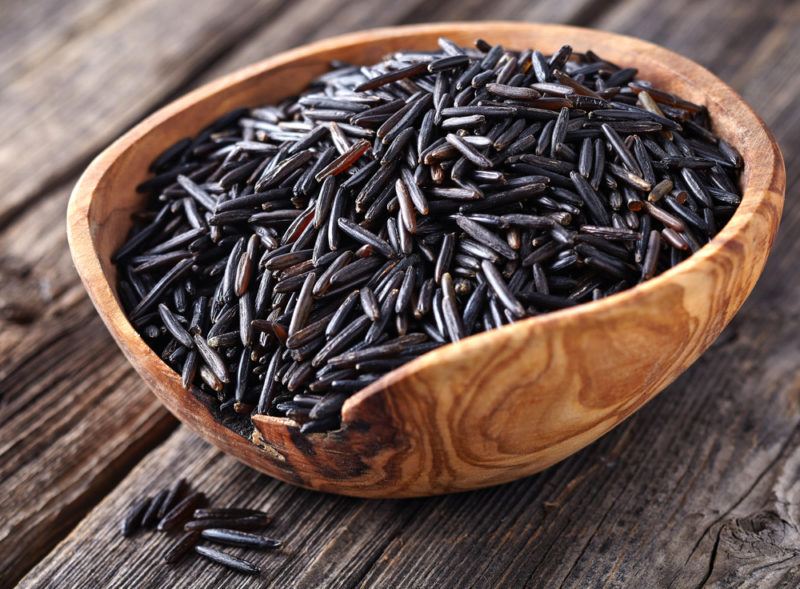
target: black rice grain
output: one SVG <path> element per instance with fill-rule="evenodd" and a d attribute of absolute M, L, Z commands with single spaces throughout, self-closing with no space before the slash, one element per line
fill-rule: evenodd
<path fill-rule="evenodd" d="M 113 259 L 119 269 L 119 296 L 133 324 L 155 351 L 181 375 L 182 383 L 215 410 L 222 422 L 248 437 L 253 428 L 247 416 L 255 413 L 294 418 L 306 434 L 339 427 L 343 401 L 391 369 L 439 345 L 536 314 L 611 295 L 674 266 L 713 238 L 741 201 L 738 179 L 744 162 L 733 146 L 714 135 L 706 109 L 637 79 L 636 72 L 564 46 L 550 57 L 536 51 L 517 52 L 479 40 L 471 50 L 442 39 L 437 50 L 399 53 L 367 68 L 340 64 L 282 105 L 232 111 L 198 134 L 167 149 L 150 166 L 155 175 L 138 187 L 149 195 L 149 208 Z M 399 349 L 397 342 L 412 336 L 421 340 Z"/>
<path fill-rule="evenodd" d="M 281 547 L 281 542 L 277 540 L 260 535 L 234 529 L 222 528 L 208 528 L 202 530 L 201 534 L 202 538 L 223 544 L 234 546 L 238 546 L 258 549 L 262 550 L 267 549 L 275 549 Z"/>
<path fill-rule="evenodd" d="M 142 517 L 141 523 L 142 527 L 151 528 L 155 526 L 159 519 L 159 514 L 161 511 L 161 506 L 163 505 L 169 494 L 169 489 L 164 489 L 156 494 L 150 503 L 147 510 Z"/>
<path fill-rule="evenodd" d="M 198 545 L 194 547 L 195 552 L 215 563 L 220 564 L 230 569 L 247 574 L 254 575 L 260 575 L 260 569 L 252 563 L 246 560 L 234 556 L 207 546 Z"/>
<path fill-rule="evenodd" d="M 159 531 L 163 531 L 173 529 L 180 525 L 185 520 L 189 519 L 194 510 L 206 502 L 206 498 L 204 494 L 200 492 L 193 492 L 175 505 L 159 522 L 157 527 Z"/>
<path fill-rule="evenodd" d="M 260 517 L 266 518 L 267 514 L 260 510 L 246 508 L 228 507 L 212 507 L 210 508 L 202 508 L 196 509 L 193 513 L 194 519 L 219 518 L 225 518 Z"/>
<path fill-rule="evenodd" d="M 144 497 L 135 501 L 128 510 L 121 524 L 120 530 L 124 537 L 131 537 L 142 525 L 142 520 L 152 501 L 152 497 Z"/>
<path fill-rule="evenodd" d="M 179 538 L 164 554 L 163 558 L 166 564 L 175 564 L 179 562 L 190 552 L 196 547 L 200 539 L 200 535 L 199 531 L 189 531 Z"/>
<path fill-rule="evenodd" d="M 182 478 L 176 481 L 169 489 L 167 495 L 161 504 L 158 513 L 158 520 L 162 519 L 177 503 L 181 498 L 183 494 L 188 487 L 186 480 Z"/>
<path fill-rule="evenodd" d="M 228 528 L 236 530 L 259 530 L 264 528 L 269 523 L 269 519 L 265 516 L 261 515 L 249 515 L 238 517 L 196 518 L 184 524 L 184 531 L 203 530 L 209 528 Z"/>

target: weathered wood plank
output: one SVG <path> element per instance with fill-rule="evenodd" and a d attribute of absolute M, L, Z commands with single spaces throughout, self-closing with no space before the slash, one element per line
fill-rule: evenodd
<path fill-rule="evenodd" d="M 118 8 L 120 3 L 112 0 L 11 0 L 3 3 L 3 17 L 0 21 L 0 81 L 4 82 L 24 75 L 75 36 L 80 35 L 82 31 L 92 27 L 100 20 L 106 18 Z"/>
<path fill-rule="evenodd" d="M 551 22 L 586 23 L 586 8 L 598 4 L 587 0 L 543 0 L 534 4 L 523 0 L 506 0 L 490 3 L 480 0 L 464 0 L 457 2 L 432 2 L 424 0 L 406 0 L 395 2 L 368 3 L 337 0 L 327 0 L 323 2 L 292 2 L 280 20 L 268 23 L 257 32 L 251 42 L 243 45 L 203 76 L 203 82 L 216 76 L 222 71 L 231 71 L 297 44 L 351 31 L 373 27 L 424 22 L 493 19 L 501 19 Z M 292 22 L 292 27 L 286 27 L 284 22 Z"/>
<path fill-rule="evenodd" d="M 155 566 L 157 555 L 150 544 L 141 541 L 121 547 L 88 538 L 110 525 L 102 519 L 110 505 L 121 505 L 155 476 L 166 483 L 178 472 L 201 472 L 202 485 L 218 497 L 287 511 L 274 530 L 288 540 L 291 551 L 286 561 L 269 560 L 267 580 L 315 587 L 338 574 L 342 585 L 406 586 L 421 583 L 447 586 L 475 584 L 595 586 L 606 582 L 612 586 L 694 586 L 705 578 L 724 587 L 745 576 L 795 587 L 797 579 L 797 497 L 792 482 L 796 480 L 798 407 L 796 371 L 798 314 L 796 268 L 800 212 L 789 201 L 779 242 L 764 279 L 721 343 L 676 384 L 632 420 L 583 453 L 540 476 L 500 488 L 465 495 L 415 502 L 362 502 L 298 491 L 251 473 L 181 431 L 150 456 L 25 582 L 31 584 L 92 584 L 91 580 L 147 585 L 194 578 L 209 585 L 232 580 L 207 563 L 193 563 L 181 578 Z M 645 13 L 662 24 L 645 26 L 643 35 L 693 56 L 736 84 L 774 127 L 785 147 L 790 169 L 800 161 L 799 122 L 790 105 L 797 90 L 787 83 L 797 68 L 796 11 L 762 24 L 756 5 L 731 21 L 721 2 L 710 8 L 685 6 L 680 27 L 663 3 L 641 2 L 624 5 L 603 23 L 622 32 L 640 32 Z M 230 67 L 262 57 L 257 41 L 288 29 L 280 21 L 231 58 Z M 710 20 L 723 17 L 732 34 L 702 45 Z M 74 374 L 61 372 L 28 398 L 51 397 L 43 391 L 61 379 L 67 389 L 75 386 Z M 26 357 L 35 358 L 48 331 L 37 326 Z M 111 346 L 97 320 L 88 339 L 100 338 L 94 355 Z M 124 366 L 119 355 L 94 364 L 113 375 Z M 2 402 L 22 396 L 42 372 L 32 374 Z M 311 18 L 294 43 L 288 34 L 282 42 L 293 44 L 317 32 Z M 79 326 L 93 315 L 85 301 L 73 324 Z M 54 322 L 45 324 L 53 342 L 64 339 Z M 61 298 L 78 297 L 79 290 L 65 281 Z M 326 22 L 336 18 L 345 7 L 319 14 Z M 65 262 L 53 262 L 53 272 L 67 273 Z M 276 564 L 287 565 L 286 573 L 273 577 Z M 80 566 L 97 554 L 99 567 Z M 13 414 L 33 410 L 17 401 Z M 28 491 L 24 483 L 15 485 L 16 498 Z M 750 18 L 761 40 L 748 34 Z M 19 355 L 13 365 L 31 367 Z M 45 430 L 49 438 L 68 429 Z M 689 26 L 695 35 L 684 36 L 683 26 Z M 84 394 L 98 385 L 87 381 Z M 134 397 L 132 378 L 126 397 Z M 13 238 L 23 244 L 23 229 Z M 27 457 L 41 447 L 26 447 Z M 13 454 L 18 466 L 28 460 Z M 55 358 L 72 358 L 63 350 Z M 42 225 L 22 224 L 29 231 Z M 0 389 L 12 379 L 6 373 Z M 764 544 L 751 542 L 758 533 Z M 768 70 L 775 59 L 781 68 Z M 104 551 L 114 560 L 101 560 Z"/>
<path fill-rule="evenodd" d="M 162 565 L 159 556 L 174 537 L 155 533 L 140 533 L 131 541 L 125 541 L 118 533 L 119 514 L 123 512 L 130 497 L 147 488 L 153 491 L 179 473 L 192 479 L 194 487 L 207 493 L 214 505 L 250 506 L 263 509 L 275 517 L 267 533 L 285 543 L 281 550 L 260 555 L 251 551 L 240 551 L 263 567 L 262 583 L 277 587 L 352 586 L 351 580 L 361 576 L 386 542 L 411 520 L 423 501 L 368 502 L 303 491 L 258 474 L 219 452 L 181 427 L 151 458 L 140 464 L 92 513 L 63 543 L 58 552 L 92 560 L 92 567 L 48 567 L 41 565 L 22 582 L 22 586 L 109 586 L 133 585 L 141 587 L 186 585 L 203 586 L 253 587 L 253 581 L 227 572 L 198 558 L 189 558 L 176 568 Z M 370 537 L 371 547 L 363 542 Z"/>
<path fill-rule="evenodd" d="M 14 139 L 0 144 L 0 166 L 4 171 L 0 186 L 4 197 L 0 206 L 0 225 L 29 201 L 61 181 L 74 175 L 88 158 L 125 128 L 181 87 L 201 69 L 244 38 L 273 14 L 279 5 L 278 0 L 243 0 L 232 10 L 227 4 L 210 0 L 161 2 L 157 0 L 138 0 L 124 3 L 107 18 L 97 20 L 92 26 L 47 55 L 21 76 L 11 80 L 0 89 L 5 136 Z"/>
<path fill-rule="evenodd" d="M 711 487 L 689 466 L 720 461 L 722 473 L 734 482 L 741 477 L 740 456 L 771 466 L 778 448 L 755 448 L 753 438 L 742 434 L 755 422 L 768 422 L 769 401 L 778 401 L 787 391 L 777 388 L 771 399 L 753 398 L 746 415 L 727 399 L 711 401 L 693 397 L 694 373 L 709 369 L 704 362 L 625 425 L 584 452 L 541 475 L 513 484 L 478 492 L 426 500 L 367 502 L 305 492 L 255 474 L 215 451 L 184 430 L 144 460 L 141 466 L 72 533 L 25 581 L 31 586 L 84 583 L 111 586 L 134 582 L 141 586 L 158 586 L 186 578 L 201 586 L 246 582 L 221 574 L 214 566 L 198 561 L 173 571 L 156 564 L 164 543 L 144 540 L 122 544 L 110 517 L 142 490 L 167 485 L 177 472 L 198 479 L 197 487 L 210 491 L 217 502 L 265 507 L 277 517 L 272 533 L 287 540 L 288 557 L 263 559 L 266 581 L 277 586 L 386 586 L 553 586 L 564 579 L 567 586 L 592 586 L 607 573 L 595 565 L 623 558 L 636 560 L 618 568 L 611 579 L 614 586 L 666 586 L 692 541 L 680 527 L 703 514 L 704 505 L 721 494 L 719 487 Z M 687 433 L 670 431 L 670 426 L 689 421 L 699 429 L 714 425 L 707 412 L 717 410 L 732 422 L 727 431 L 736 444 L 720 452 L 719 438 L 694 450 L 695 438 L 679 442 Z M 776 466 L 797 465 L 798 448 Z M 674 455 L 686 456 L 685 464 L 675 467 Z M 751 342 L 736 353 L 754 353 Z M 731 343 L 712 353 L 730 352 Z M 755 374 L 752 382 L 764 381 L 763 374 Z M 89 558 L 95 567 L 78 566 Z M 784 364 L 777 372 L 788 372 L 792 367 Z M 795 324 L 786 327 L 787 335 L 797 329 Z M 376 563 L 364 578 L 368 563 Z M 747 473 L 756 478 L 758 474 L 754 468 Z M 650 560 L 657 568 L 642 566 Z"/>
<path fill-rule="evenodd" d="M 68 258 L 63 220 L 65 196 L 63 189 L 24 216 L 0 237 L 0 280 L 3 286 L 0 296 L 0 357 L 4 358 L 0 370 L 0 500 L 0 586 L 9 586 L 67 533 L 100 496 L 109 490 L 176 423 L 146 390 L 136 374 L 121 359 L 110 338 L 83 294 Z"/>
<path fill-rule="evenodd" d="M 789 0 L 780 0 L 762 5 L 753 5 L 746 3 L 733 3 L 716 0 L 700 3 L 683 0 L 675 2 L 653 2 L 649 0 L 629 0 L 616 4 L 599 18 L 596 27 L 638 36 L 662 44 L 704 64 L 728 82 L 752 57 L 754 48 L 774 31 L 791 31 L 797 20 L 797 5 Z M 777 47 L 772 47 L 772 60 L 781 55 Z M 752 83 L 752 76 L 739 79 L 742 85 Z"/>
<path fill-rule="evenodd" d="M 797 466 L 800 449 L 797 362 L 800 350 L 796 335 L 800 318 L 800 277 L 792 268 L 800 243 L 795 229 L 800 221 L 800 209 L 789 201 L 784 226 L 764 280 L 721 341 L 682 378 L 635 417 L 589 449 L 539 476 L 500 488 L 456 496 L 413 502 L 359 502 L 297 491 L 250 474 L 261 482 L 232 489 L 239 501 L 272 506 L 276 494 L 288 493 L 295 508 L 309 515 L 301 527 L 318 540 L 280 563 L 267 562 L 269 581 L 306 586 L 332 581 L 335 572 L 343 586 L 461 586 L 470 584 L 516 586 L 695 586 L 704 581 L 724 587 L 743 581 L 762 586 L 798 584 Z M 783 48 L 771 35 L 787 36 L 785 24 L 765 35 L 745 61 L 733 68 L 723 59 L 740 43 L 746 27 L 740 23 L 715 50 L 683 48 L 721 73 L 752 72 L 733 80 L 775 129 L 784 146 L 790 167 L 800 159 L 800 121 L 786 98 L 771 96 L 779 75 L 757 65 L 775 62 L 782 81 L 798 67 L 791 60 L 799 40 Z M 84 538 L 103 533 L 102 513 L 134 496 L 139 470 L 93 514 L 27 580 L 33 585 L 91 579 L 68 557 Z M 182 432 L 142 462 L 142 471 L 167 481 L 166 466 L 179 459 L 189 473 L 202 471 L 209 489 L 226 488 L 225 476 L 247 479 L 227 457 L 194 459 L 197 445 Z M 378 536 L 352 533 L 320 553 L 317 546 L 337 537 L 330 529 L 377 525 L 381 530 L 398 520 L 404 524 Z M 686 41 L 667 21 L 647 35 L 674 48 Z M 194 562 L 185 573 L 209 586 L 222 580 L 212 566 Z M 176 579 L 156 566 L 151 576 L 136 579 L 146 585 Z M 151 554 L 136 565 L 136 574 L 156 559 L 152 547 L 140 544 L 135 547 Z M 93 580 L 120 581 L 126 577 L 104 573 Z M 310 570 L 319 572 L 309 579 L 293 575 Z M 798 187 L 796 175 L 791 176 L 790 192 Z"/>

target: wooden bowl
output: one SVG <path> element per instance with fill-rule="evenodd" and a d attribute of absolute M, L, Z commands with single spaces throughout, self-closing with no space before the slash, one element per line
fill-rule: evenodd
<path fill-rule="evenodd" d="M 734 91 L 701 66 L 666 49 L 633 38 L 582 28 L 525 23 L 483 22 L 385 28 L 333 38 L 288 51 L 210 83 L 161 109 L 120 138 L 92 162 L 72 193 L 68 214 L 69 241 L 76 267 L 97 310 L 128 359 L 171 412 L 201 436 L 248 465 L 274 477 L 304 487 L 362 497 L 407 497 L 466 490 L 502 483 L 540 471 L 586 446 L 625 419 L 680 375 L 712 343 L 748 296 L 763 268 L 780 220 L 786 176 L 780 150 L 761 120 Z M 300 91 L 313 77 L 325 72 L 331 59 L 370 64 L 395 49 L 433 49 L 440 35 L 468 45 L 478 37 L 515 49 L 534 47 L 549 53 L 566 42 L 579 51 L 590 49 L 615 62 L 639 68 L 641 77 L 708 108 L 718 134 L 739 149 L 745 161 L 742 204 L 726 227 L 694 256 L 656 278 L 606 299 L 529 319 L 437 349 L 392 372 L 349 399 L 344 405 L 342 428 L 336 432 L 303 436 L 291 420 L 257 415 L 252 442 L 219 425 L 205 407 L 181 386 L 179 376 L 150 349 L 127 320 L 116 293 L 116 271 L 109 258 L 123 241 L 131 225 L 130 214 L 144 206 L 144 197 L 133 190 L 158 152 L 237 106 L 266 104 Z"/>

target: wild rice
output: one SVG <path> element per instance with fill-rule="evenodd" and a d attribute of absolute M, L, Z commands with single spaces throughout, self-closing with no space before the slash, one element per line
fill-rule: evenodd
<path fill-rule="evenodd" d="M 234 529 L 218 528 L 208 528 L 201 531 L 201 538 L 228 545 L 260 549 L 274 549 L 281 546 L 281 542 L 264 536 Z"/>
<path fill-rule="evenodd" d="M 211 561 L 222 565 L 230 569 L 247 574 L 257 575 L 261 572 L 256 565 L 248 561 L 224 552 L 205 546 L 195 546 L 195 552 Z"/>
<path fill-rule="evenodd" d="M 320 77 L 301 94 L 274 107 L 239 109 L 220 118 L 193 139 L 183 139 L 163 152 L 150 166 L 154 175 L 138 188 L 150 195 L 150 207 L 113 258 L 119 269 L 119 295 L 135 327 L 223 423 L 249 437 L 251 412 L 293 418 L 305 433 L 337 429 L 344 400 L 393 368 L 437 346 L 529 316 L 608 296 L 672 267 L 712 238 L 741 202 L 737 181 L 744 162 L 734 148 L 712 132 L 706 109 L 635 78 L 637 72 L 565 46 L 549 57 L 537 51 L 515 52 L 480 40 L 470 50 L 443 39 L 435 52 L 397 53 L 380 63 L 362 68 L 342 65 Z M 127 534 L 139 527 L 147 507 L 127 524 Z M 177 496 L 163 497 L 174 510 Z"/>
<path fill-rule="evenodd" d="M 132 536 L 142 525 L 142 520 L 152 501 L 152 497 L 143 497 L 135 501 L 129 508 L 124 518 L 121 523 L 120 529 L 123 536 L 128 537 Z"/>
<path fill-rule="evenodd" d="M 186 483 L 182 478 L 170 487 L 160 490 L 154 499 L 147 497 L 135 501 L 125 515 L 120 527 L 123 537 L 130 537 L 141 526 L 149 527 L 158 516 L 162 517 L 158 527 L 159 532 L 171 532 L 179 522 L 188 520 L 183 527 L 184 533 L 162 554 L 166 564 L 176 565 L 192 551 L 235 571 L 251 574 L 260 574 L 259 568 L 251 562 L 200 544 L 205 541 L 261 550 L 273 550 L 281 547 L 282 542 L 265 536 L 260 533 L 270 522 L 268 515 L 260 510 L 233 507 L 219 508 L 198 507 L 205 503 L 205 494 L 193 491 L 183 500 L 175 503 L 176 499 L 188 488 Z"/>

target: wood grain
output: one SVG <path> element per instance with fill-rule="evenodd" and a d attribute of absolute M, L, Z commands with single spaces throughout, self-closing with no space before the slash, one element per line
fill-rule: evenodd
<path fill-rule="evenodd" d="M 0 81 L 6 83 L 29 74 L 50 55 L 61 48 L 72 39 L 95 27 L 105 18 L 114 13 L 115 0 L 9 0 L 3 3 L 3 17 L 0 21 Z"/>
<path fill-rule="evenodd" d="M 798 500 L 787 483 L 797 479 L 790 466 L 797 461 L 800 385 L 797 380 L 800 276 L 795 262 L 800 251 L 800 208 L 789 198 L 774 250 L 756 290 L 721 338 L 689 371 L 643 409 L 591 447 L 542 474 L 501 488 L 418 502 L 363 502 L 292 490 L 293 526 L 328 533 L 324 554 L 312 548 L 297 555 L 293 571 L 301 577 L 308 563 L 308 586 L 338 583 L 339 587 L 361 585 L 365 568 L 370 586 L 447 586 L 697 587 L 708 577 L 708 586 L 797 587 L 800 577 L 791 556 L 800 546 L 793 538 Z M 800 112 L 794 105 L 798 91 L 800 38 L 797 2 L 675 1 L 627 0 L 616 3 L 587 3 L 604 28 L 643 36 L 694 58 L 730 82 L 756 108 L 776 134 L 786 156 L 790 194 L 797 194 L 800 159 Z M 39 203 L 3 232 L 0 298 L 13 303 L 0 311 L 0 405 L 29 391 L 18 407 L 33 399 L 76 395 L 75 375 L 63 373 L 64 387 L 20 387 L 2 396 L 22 372 L 15 367 L 25 354 L 34 357 L 57 345 L 59 358 L 70 358 L 69 333 L 56 330 L 57 320 L 38 317 L 24 326 L 3 318 L 5 311 L 26 306 L 23 293 L 47 294 L 49 278 L 58 276 L 55 300 L 83 307 L 82 318 L 95 316 L 67 259 L 65 243 L 34 240 L 43 227 L 62 225 L 67 188 L 49 188 Z M 315 2 L 293 2 L 309 17 L 294 37 L 286 15 L 298 16 L 289 9 L 270 19 L 210 71 L 197 72 L 207 79 L 303 41 L 318 27 L 327 34 L 350 28 L 345 18 L 336 19 L 336 30 L 327 28 L 339 12 L 319 9 L 318 25 L 314 23 Z M 48 571 L 26 585 L 52 586 L 51 578 L 70 578 L 74 586 L 92 586 L 100 571 L 85 564 L 107 546 L 88 535 L 98 524 L 98 509 L 64 547 L 57 549 L 36 569 Z M 161 587 L 160 557 L 148 542 L 138 542 L 118 561 L 107 550 L 102 562 L 120 570 L 113 586 Z M 441 2 L 441 9 L 463 18 L 486 17 L 550 19 L 536 9 L 548 5 L 554 10 L 577 2 L 519 2 L 500 0 L 491 3 Z M 214 493 L 229 482 L 229 464 L 249 491 L 225 496 L 259 504 L 271 484 L 227 458 L 212 458 L 204 488 Z M 30 456 L 23 462 L 28 473 L 0 491 L 15 496 L 22 521 L 38 510 L 58 508 L 58 501 L 40 505 L 31 481 L 34 470 L 50 471 L 55 481 L 67 479 L 54 473 L 57 463 Z M 166 451 L 176 466 L 157 472 L 165 485 L 195 460 L 198 440 L 189 435 L 155 448 L 143 464 L 162 463 Z M 92 488 L 92 479 L 104 475 L 104 455 L 85 451 L 79 458 L 94 465 L 61 489 L 96 488 L 84 507 L 61 513 L 74 522 L 113 482 Z M 207 564 L 174 578 L 196 587 L 247 584 Z M 66 530 L 45 527 L 34 534 L 13 537 L 29 554 L 45 534 L 52 545 Z M 93 99 L 126 101 L 125 93 L 102 93 L 108 79 L 92 78 Z M 389 11 L 399 15 L 402 1 L 369 3 L 371 19 Z M 101 349 L 112 345 L 96 319 L 86 340 Z M 73 441 L 96 416 L 96 406 L 70 425 Z M 36 383 L 51 367 L 26 363 L 26 382 Z M 38 28 L 24 35 L 47 45 L 51 29 Z M 47 85 L 42 83 L 30 110 L 50 101 Z M 128 122 L 108 119 L 108 137 L 118 134 Z M 122 27 L 121 37 L 137 39 L 141 26 Z M 86 391 L 102 376 L 82 371 Z M 141 386 L 122 399 L 153 397 Z M 14 455 L 17 442 L 4 443 L 4 461 Z M 92 33 L 89 25 L 71 31 L 71 39 Z M 52 118 L 49 127 L 68 124 L 69 115 Z M 384 509 L 394 505 L 423 505 L 419 510 Z M 88 133 L 73 138 L 82 145 L 97 139 Z M 142 487 L 125 486 L 126 497 L 134 497 Z M 126 361 L 116 353 L 107 362 L 122 366 Z M 36 70 L 30 70 L 27 84 L 38 83 Z M 412 8 L 410 20 L 429 20 Z M 135 43 L 125 41 L 118 50 L 133 51 Z M 13 8 L 3 4 L 3 23 Z M 106 52 L 93 59 L 120 59 Z M 504 511 L 491 511 L 488 505 L 501 503 Z M 89 69 L 80 82 L 89 89 Z M 769 526 L 749 527 L 749 522 L 769 522 Z M 25 438 L 25 431 L 14 431 L 15 440 Z M 17 565 L 12 580 L 26 571 Z M 250 474 L 260 486 L 250 490 Z M 350 506 L 364 506 L 354 516 Z M 385 527 L 389 537 L 375 537 Z M 264 45 L 279 37 L 282 44 Z M 24 353 L 14 346 L 24 341 Z"/>
<path fill-rule="evenodd" d="M 95 504 L 97 495 L 106 493 L 136 462 L 174 426 L 174 421 L 142 386 L 139 377 L 120 359 L 103 327 L 82 295 L 75 272 L 69 264 L 63 219 L 65 190 L 57 197 L 41 203 L 0 236 L 0 276 L 3 286 L 0 290 L 0 392 L 0 514 L 0 586 L 8 586 L 39 559 Z M 53 229 L 42 236 L 42 227 L 49 224 Z"/>
<path fill-rule="evenodd" d="M 52 566 L 40 565 L 23 581 L 22 586 L 117 586 L 126 584 L 140 586 L 194 586 L 192 579 L 202 578 L 203 586 L 250 587 L 258 585 L 281 587 L 353 586 L 353 580 L 364 575 L 370 564 L 411 519 L 421 506 L 421 502 L 400 501 L 368 502 L 310 492 L 289 486 L 259 474 L 197 439 L 183 427 L 159 449 L 158 456 L 141 464 L 58 548 L 59 553 L 77 559 L 87 558 L 93 562 L 92 570 L 79 566 L 66 566 L 54 560 Z M 160 554 L 172 539 L 159 534 L 139 534 L 130 543 L 120 537 L 116 523 L 128 500 L 145 488 L 157 489 L 161 485 L 168 485 L 172 472 L 180 472 L 194 481 L 195 487 L 208 493 L 213 505 L 250 506 L 265 510 L 274 517 L 267 533 L 284 541 L 281 551 L 260 554 L 249 551 L 233 551 L 257 562 L 264 573 L 258 581 L 237 576 L 197 558 L 191 558 L 176 568 L 161 565 Z"/>
<path fill-rule="evenodd" d="M 303 0 L 289 3 L 279 19 L 265 23 L 248 42 L 240 46 L 200 79 L 206 83 L 223 72 L 231 72 L 297 45 L 351 31 L 397 24 L 434 22 L 444 20 L 466 21 L 496 19 L 542 22 L 556 22 L 580 25 L 592 24 L 585 14 L 598 4 L 590 0 L 542 0 L 532 3 L 525 0 L 507 0 L 491 3 L 477 0 L 432 3 L 426 0 L 408 0 L 389 2 L 350 2 L 346 0 Z M 594 16 L 600 16 L 599 10 Z"/>
<path fill-rule="evenodd" d="M 577 451 L 619 423 L 669 384 L 710 345 L 745 300 L 761 272 L 780 218 L 785 180 L 781 153 L 759 119 L 730 88 L 699 66 L 668 51 L 634 39 L 570 27 L 500 23 L 480 23 L 376 30 L 328 40 L 282 54 L 212 83 L 166 107 L 124 136 L 92 163 L 74 190 L 70 205 L 68 227 L 73 258 L 95 306 L 127 357 L 163 402 L 182 421 L 221 448 L 263 472 L 305 487 L 365 497 L 401 497 L 460 491 L 501 483 L 537 472 Z M 527 320 L 444 347 L 394 371 L 345 402 L 341 431 L 302 437 L 293 421 L 254 415 L 254 446 L 218 423 L 203 405 L 180 386 L 179 377 L 151 351 L 130 325 L 114 295 L 115 271 L 109 260 L 128 230 L 130 215 L 143 201 L 133 188 L 151 160 L 168 145 L 238 105 L 269 103 L 298 91 L 333 59 L 366 64 L 391 50 L 432 48 L 440 35 L 465 44 L 479 35 L 488 35 L 509 48 L 534 44 L 547 53 L 568 42 L 580 51 L 590 47 L 615 62 L 637 66 L 644 78 L 693 101 L 707 105 L 719 133 L 737 147 L 747 163 L 743 177 L 743 202 L 733 219 L 707 247 L 678 267 L 653 280 L 607 300 Z"/>
<path fill-rule="evenodd" d="M 115 514 L 145 489 L 168 485 L 177 471 L 196 480 L 197 487 L 210 493 L 215 503 L 264 507 L 276 517 L 270 533 L 287 541 L 286 555 L 257 560 L 265 568 L 264 585 L 289 587 L 546 586 L 592 587 L 599 579 L 614 579 L 612 586 L 665 587 L 681 574 L 677 587 L 697 586 L 699 579 L 680 569 L 691 551 L 694 538 L 681 532 L 700 523 L 710 502 L 736 502 L 748 482 L 738 467 L 743 456 L 748 459 L 747 479 L 758 479 L 768 495 L 773 486 L 789 512 L 798 500 L 791 494 L 798 454 L 768 440 L 760 449 L 754 446 L 753 423 L 768 422 L 772 408 L 798 389 L 783 385 L 749 403 L 734 405 L 722 395 L 701 395 L 708 383 L 693 377 L 709 372 L 709 363 L 752 355 L 757 362 L 773 350 L 758 350 L 758 342 L 727 342 L 712 351 L 670 390 L 596 444 L 549 471 L 519 482 L 481 491 L 424 500 L 362 501 L 303 491 L 260 476 L 183 430 L 151 455 L 56 550 L 53 557 L 36 568 L 22 585 L 39 587 L 85 583 L 112 587 L 130 583 L 154 588 L 193 578 L 194 586 L 252 586 L 202 561 L 189 561 L 174 571 L 159 564 L 166 540 L 143 537 L 125 543 L 117 535 Z M 727 448 L 706 439 L 709 420 L 694 420 L 695 431 L 675 433 L 678 425 L 699 415 L 720 415 L 732 440 Z M 781 379 L 792 372 L 791 365 L 770 366 L 766 361 L 744 385 Z M 782 330 L 775 345 L 783 345 L 798 325 L 796 321 Z M 752 367 L 743 367 L 729 378 L 739 382 Z M 761 507 L 749 497 L 740 511 Z M 723 476 L 719 485 L 709 485 L 709 476 Z M 800 441 L 796 432 L 786 442 L 796 447 Z M 774 519 L 770 529 L 780 529 L 781 519 Z M 80 566 L 89 558 L 96 566 Z M 684 457 L 676 466 L 674 454 Z M 708 512 L 709 521 L 720 517 Z M 610 545 L 617 549 L 606 556 Z"/>
<path fill-rule="evenodd" d="M 3 198 L 0 202 L 0 226 L 33 198 L 78 172 L 75 163 L 87 160 L 126 127 L 135 122 L 191 79 L 196 71 L 223 54 L 231 44 L 268 18 L 279 4 L 277 0 L 242 0 L 235 11 L 214 0 L 160 2 L 156 0 L 134 0 L 122 3 L 110 15 L 100 19 L 86 33 L 70 39 L 55 50 L 51 47 L 44 48 L 46 59 L 39 59 L 22 75 L 14 78 L 0 90 L 5 118 L 4 133 L 15 141 L 0 143 L 0 166 L 4 171 L 0 183 Z M 47 130 L 48 141 L 41 141 L 42 128 Z M 158 50 L 144 50 L 156 46 Z"/>
<path fill-rule="evenodd" d="M 171 92 L 185 83 L 184 76 L 236 40 L 249 27 L 259 23 L 251 6 L 231 20 L 214 16 L 224 7 L 206 3 L 184 13 L 179 27 L 160 20 L 153 4 L 91 5 L 76 0 L 56 6 L 43 0 L 3 7 L 1 51 L 8 47 L 13 59 L 3 61 L 3 75 L 13 76 L 14 82 L 0 89 L 0 111 L 4 116 L 4 129 L 13 140 L 3 144 L 0 160 L 4 169 L 0 219 L 11 222 L 0 235 L 0 457 L 0 586 L 9 586 L 50 550 L 125 473 L 176 424 L 117 352 L 85 296 L 69 259 L 64 223 L 68 186 L 52 180 L 75 169 L 94 151 Z M 142 57 L 143 30 L 155 35 L 171 27 L 170 39 Z M 208 38 L 204 30 L 211 20 L 218 19 L 219 35 Z M 66 93 L 53 94 L 57 77 L 69 86 Z M 44 126 L 53 141 L 42 142 L 35 137 Z M 262 17 L 273 10 L 269 5 L 259 5 Z M 50 28 L 31 31 L 32 21 Z M 164 68 L 171 61 L 172 76 L 163 76 Z M 162 16 L 182 6 L 174 2 Z M 113 71 L 118 85 L 108 83 Z M 125 82 L 116 74 L 126 70 Z M 47 191 L 34 203 L 40 189 Z M 29 191 L 24 182 L 36 183 Z"/>

